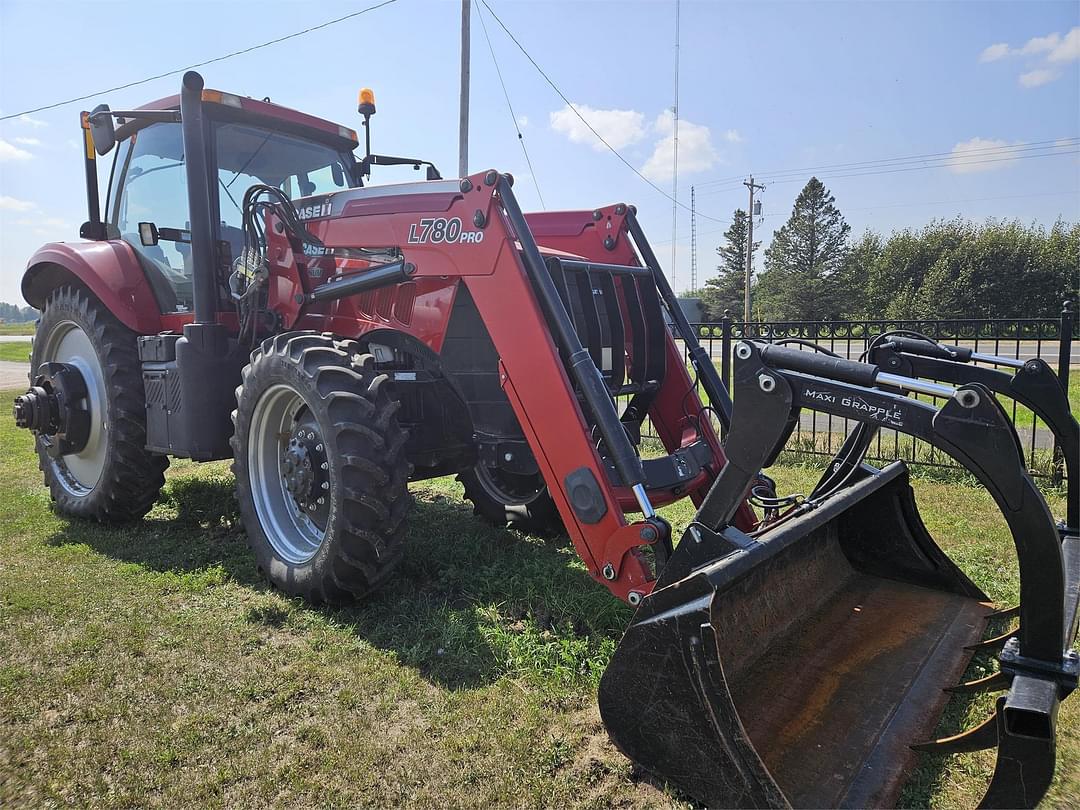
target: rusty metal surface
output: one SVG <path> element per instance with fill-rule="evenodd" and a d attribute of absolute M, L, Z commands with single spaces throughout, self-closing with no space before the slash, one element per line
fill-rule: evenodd
<path fill-rule="evenodd" d="M 752 743 L 793 807 L 879 806 L 892 804 L 915 758 L 907 746 L 930 736 L 948 696 L 942 689 L 957 682 L 971 655 L 963 648 L 980 637 L 989 608 L 974 599 L 856 573 L 841 562 L 833 573 L 839 585 L 818 610 L 802 613 L 802 620 L 769 639 L 765 651 L 731 683 L 734 701 Z M 835 564 L 835 555 L 824 553 Z"/>

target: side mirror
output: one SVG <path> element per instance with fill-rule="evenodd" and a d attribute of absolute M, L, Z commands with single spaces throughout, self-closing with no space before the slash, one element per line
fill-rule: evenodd
<path fill-rule="evenodd" d="M 101 104 L 93 109 L 88 117 L 91 133 L 96 151 L 99 156 L 103 156 L 109 152 L 116 143 L 113 117 L 107 104 Z"/>
<path fill-rule="evenodd" d="M 336 162 L 330 164 L 333 182 L 338 188 L 343 187 L 346 185 L 343 171 L 340 165 Z"/>
<path fill-rule="evenodd" d="M 149 222 L 139 222 L 138 229 L 141 244 L 145 247 L 149 247 L 157 245 L 159 241 L 159 233 L 155 223 Z"/>

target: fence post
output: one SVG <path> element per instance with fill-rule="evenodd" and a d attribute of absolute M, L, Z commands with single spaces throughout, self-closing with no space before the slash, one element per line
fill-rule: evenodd
<path fill-rule="evenodd" d="M 721 321 L 722 352 L 721 359 L 721 379 L 724 386 L 730 391 L 731 354 L 732 320 L 730 310 L 725 309 Z"/>
<path fill-rule="evenodd" d="M 1065 299 L 1060 317 L 1058 367 L 1057 371 L 1059 382 L 1068 397 L 1069 380 L 1073 326 L 1073 302 Z M 1063 453 L 1055 437 L 1053 452 L 1052 479 L 1055 485 L 1061 485 L 1064 475 L 1064 466 Z"/>
<path fill-rule="evenodd" d="M 1073 326 L 1073 303 L 1070 299 L 1063 302 L 1060 323 L 1058 369 L 1058 379 L 1067 395 L 1068 391 L 1069 374 L 1071 361 L 1071 349 Z"/>

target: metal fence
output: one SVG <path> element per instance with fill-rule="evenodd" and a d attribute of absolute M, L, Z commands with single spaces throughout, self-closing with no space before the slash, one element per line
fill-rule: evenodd
<path fill-rule="evenodd" d="M 859 360 L 875 336 L 890 330 L 904 329 L 919 332 L 935 340 L 967 346 L 979 352 L 1026 360 L 1039 357 L 1055 368 L 1067 392 L 1071 366 L 1080 366 L 1080 341 L 1077 334 L 1080 323 L 1069 301 L 1058 317 L 1017 319 L 794 321 L 744 323 L 725 316 L 720 322 L 693 324 L 699 339 L 720 369 L 722 380 L 730 388 L 733 343 L 744 337 L 767 342 L 796 338 L 814 342 L 845 358 Z M 1060 483 L 1065 473 L 1053 434 L 1045 423 L 1010 399 L 1002 400 L 1020 437 L 1029 469 L 1036 475 Z M 786 449 L 815 456 L 832 456 L 855 422 L 831 415 L 804 411 Z M 890 430 L 880 430 L 868 457 L 874 461 L 885 462 L 901 459 L 909 463 L 949 468 L 961 467 L 935 447 Z"/>

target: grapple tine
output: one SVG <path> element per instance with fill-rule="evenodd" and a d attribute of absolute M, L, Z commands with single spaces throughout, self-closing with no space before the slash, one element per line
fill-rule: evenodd
<path fill-rule="evenodd" d="M 912 745 L 912 749 L 920 752 L 944 755 L 949 754 L 969 752 L 988 749 L 996 747 L 999 739 L 998 718 L 999 709 L 995 709 L 994 713 L 981 724 L 959 734 Z M 999 707 L 1003 700 L 999 701 Z"/>
<path fill-rule="evenodd" d="M 998 636 L 993 637 L 965 647 L 966 650 L 977 652 L 993 651 L 1002 649 L 1009 640 L 1020 633 L 1020 628 L 1018 628 L 1008 631 Z"/>
<path fill-rule="evenodd" d="M 1019 616 L 1020 612 L 1020 606 L 1018 604 L 1010 607 L 998 609 L 988 614 L 988 621 L 1002 620 L 1015 618 Z"/>
<path fill-rule="evenodd" d="M 965 682 L 950 687 L 946 687 L 944 691 L 955 694 L 973 694 L 990 691 L 995 691 L 1008 688 L 1012 680 L 1012 676 L 1002 671 L 998 671 L 986 677 Z"/>

